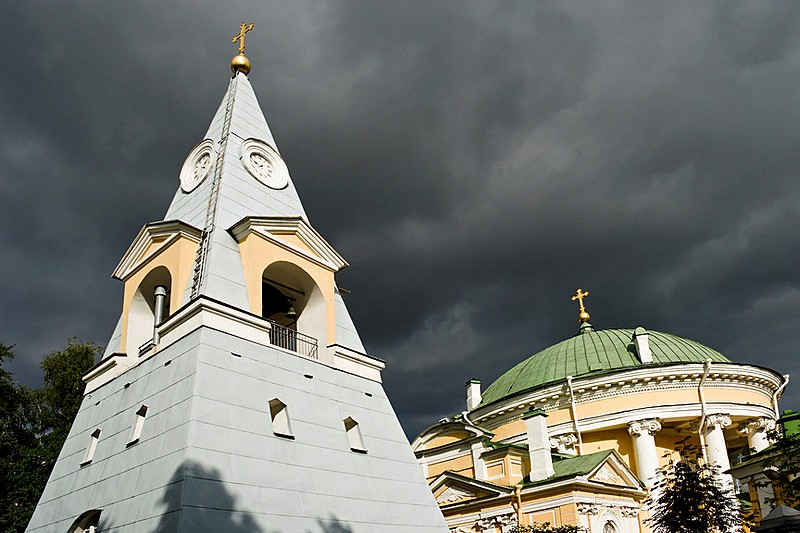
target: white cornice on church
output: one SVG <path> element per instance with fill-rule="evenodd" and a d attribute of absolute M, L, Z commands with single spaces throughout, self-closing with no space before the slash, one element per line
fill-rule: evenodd
<path fill-rule="evenodd" d="M 594 377 L 575 378 L 572 383 L 576 401 L 579 404 L 635 393 L 698 388 L 703 372 L 703 365 L 693 363 L 654 367 L 645 367 L 632 370 L 623 370 Z M 470 413 L 471 420 L 489 430 L 520 418 L 532 406 L 548 411 L 568 407 L 570 403 L 569 391 L 566 382 L 562 382 L 476 409 Z M 721 387 L 756 392 L 770 397 L 779 390 L 783 380 L 779 373 L 763 368 L 749 365 L 730 363 L 715 363 L 704 387 L 711 389 Z"/>

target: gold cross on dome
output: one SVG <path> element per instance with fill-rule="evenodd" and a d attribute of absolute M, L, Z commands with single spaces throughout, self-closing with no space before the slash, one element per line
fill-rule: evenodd
<path fill-rule="evenodd" d="M 584 297 L 588 296 L 590 292 L 586 291 L 585 292 L 580 288 L 578 288 L 575 296 L 572 296 L 571 300 L 573 301 L 578 300 L 579 302 L 580 307 L 580 311 L 583 312 L 585 311 L 585 307 L 583 301 Z"/>
<path fill-rule="evenodd" d="M 255 23 L 249 23 L 243 22 L 240 27 L 240 32 L 232 38 L 232 43 L 239 41 L 239 53 L 242 54 L 244 53 L 245 43 L 245 37 L 246 33 L 253 29 Z"/>
<path fill-rule="evenodd" d="M 586 310 L 584 304 L 584 298 L 589 295 L 589 291 L 584 291 L 580 288 L 578 288 L 575 295 L 571 297 L 572 301 L 578 300 L 580 307 L 579 319 L 581 323 L 589 321 L 590 315 Z"/>

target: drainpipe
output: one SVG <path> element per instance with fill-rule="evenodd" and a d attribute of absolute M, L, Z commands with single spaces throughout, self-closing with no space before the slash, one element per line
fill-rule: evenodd
<path fill-rule="evenodd" d="M 705 439 L 703 432 L 706 418 L 706 404 L 703 390 L 703 386 L 710 372 L 712 360 L 707 358 L 703 363 L 704 371 L 698 387 L 698 393 L 701 405 L 701 417 L 698 429 L 698 432 L 704 463 L 708 463 L 707 453 Z"/>
<path fill-rule="evenodd" d="M 159 341 L 159 337 L 157 329 L 158 325 L 162 322 L 163 318 L 166 296 L 166 287 L 160 285 L 155 287 L 154 293 L 155 301 L 153 336 L 153 344 L 157 345 Z"/>
<path fill-rule="evenodd" d="M 772 396 L 772 401 L 776 419 L 777 421 L 780 417 L 778 401 L 778 398 L 783 392 L 789 382 L 790 376 L 789 374 L 783 374 L 784 381 L 781 385 Z"/>
<path fill-rule="evenodd" d="M 583 455 L 583 451 L 582 440 L 576 406 L 576 402 L 572 385 L 573 376 L 566 376 L 567 384 L 570 396 L 571 414 L 572 414 L 574 429 L 577 435 L 578 455 Z"/>

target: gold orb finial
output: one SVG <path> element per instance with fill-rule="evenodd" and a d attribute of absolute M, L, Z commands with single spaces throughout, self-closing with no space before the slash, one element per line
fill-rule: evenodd
<path fill-rule="evenodd" d="M 573 301 L 577 300 L 580 306 L 579 321 L 581 323 L 586 323 L 589 321 L 590 317 L 589 313 L 586 311 L 583 300 L 585 297 L 589 295 L 589 291 L 584 291 L 580 288 L 578 288 L 575 295 L 570 299 Z"/>
<path fill-rule="evenodd" d="M 239 40 L 239 54 L 232 59 L 231 65 L 231 69 L 235 76 L 236 72 L 241 72 L 246 75 L 250 72 L 251 64 L 248 58 L 244 54 L 246 33 L 253 29 L 255 23 L 249 23 L 243 22 L 240 26 L 240 30 L 238 34 L 234 36 L 231 42 L 235 43 Z"/>
<path fill-rule="evenodd" d="M 246 75 L 250 73 L 251 65 L 250 60 L 243 54 L 238 54 L 232 59 L 231 64 L 231 69 L 235 76 L 236 72 L 241 72 Z"/>

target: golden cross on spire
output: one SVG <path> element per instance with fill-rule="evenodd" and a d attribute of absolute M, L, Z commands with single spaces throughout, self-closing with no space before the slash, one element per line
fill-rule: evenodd
<path fill-rule="evenodd" d="M 590 294 L 588 291 L 584 291 L 580 288 L 578 288 L 575 296 L 572 296 L 571 300 L 573 301 L 578 300 L 580 307 L 579 321 L 583 323 L 588 322 L 590 318 L 589 314 L 585 308 L 583 299 Z"/>
<path fill-rule="evenodd" d="M 249 23 L 243 22 L 240 27 L 240 32 L 232 38 L 232 43 L 239 41 L 239 53 L 242 54 L 244 53 L 245 43 L 245 37 L 246 33 L 253 29 L 255 23 Z"/>

